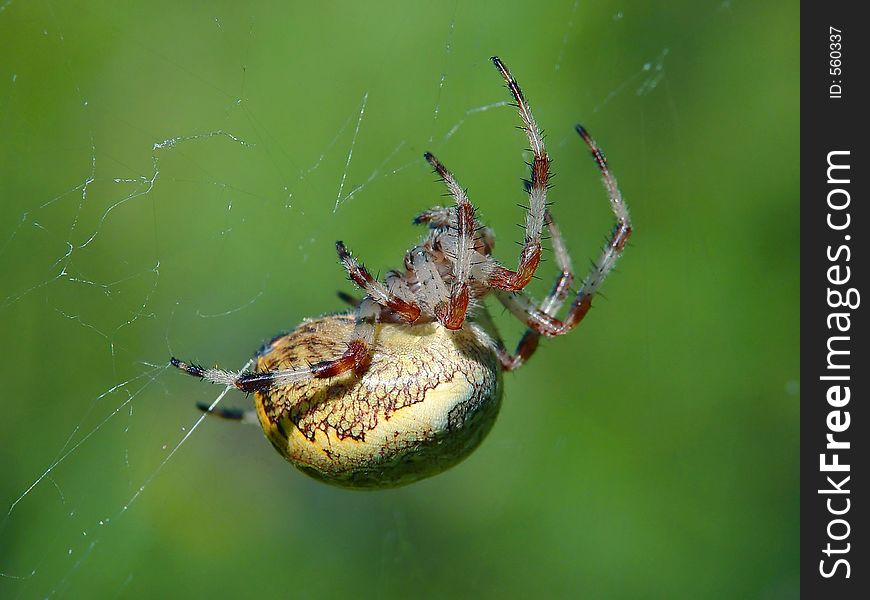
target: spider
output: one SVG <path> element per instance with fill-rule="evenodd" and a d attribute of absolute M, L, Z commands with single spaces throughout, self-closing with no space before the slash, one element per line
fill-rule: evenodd
<path fill-rule="evenodd" d="M 525 237 L 515 270 L 493 259 L 494 233 L 479 222 L 466 192 L 447 168 L 431 152 L 423 155 L 444 183 L 455 205 L 430 209 L 418 215 L 413 222 L 429 228 L 421 243 L 405 253 L 403 269 L 388 272 L 383 281 L 376 280 L 339 240 L 336 244 L 339 259 L 350 279 L 365 293 L 361 301 L 341 292 L 339 296 L 354 306 L 354 311 L 306 320 L 292 332 L 276 336 L 257 352 L 255 370 L 235 372 L 185 363 L 173 357 L 170 364 L 193 376 L 254 394 L 255 411 L 217 410 L 200 404 L 201 409 L 229 419 L 259 423 L 276 450 L 301 470 L 328 483 L 351 488 L 382 488 L 399 486 L 439 473 L 461 461 L 479 445 L 494 423 L 502 399 L 502 372 L 516 370 L 533 355 L 541 338 L 567 334 L 585 317 L 601 284 L 623 250 L 632 230 L 628 211 L 602 151 L 582 126 L 575 127 L 597 164 L 617 223 L 562 319 L 556 316 L 568 297 L 574 276 L 568 252 L 547 203 L 551 161 L 544 147 L 544 139 L 517 81 L 498 56 L 491 59 L 508 86 L 532 151 L 531 178 L 524 182 L 529 199 L 525 224 Z M 524 292 L 541 260 L 543 228 L 547 231 L 560 274 L 546 298 L 538 304 Z M 527 327 L 513 354 L 508 351 L 482 301 L 491 294 Z"/>

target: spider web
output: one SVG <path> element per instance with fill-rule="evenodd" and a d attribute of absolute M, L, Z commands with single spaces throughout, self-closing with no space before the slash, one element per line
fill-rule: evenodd
<path fill-rule="evenodd" d="M 255 431 L 206 421 L 192 409 L 195 401 L 244 403 L 244 399 L 183 377 L 167 365 L 169 355 L 240 368 L 261 339 L 322 311 L 341 309 L 333 290 L 348 288 L 332 254 L 332 240 L 345 236 L 370 264 L 392 267 L 417 234 L 405 224 L 416 211 L 438 202 L 440 191 L 420 156 L 428 148 L 443 156 L 503 239 L 511 239 L 519 213 L 518 177 L 523 175 L 521 141 L 509 129 L 516 119 L 486 59 L 505 38 L 493 25 L 476 37 L 486 13 L 455 6 L 444 14 L 426 12 L 428 54 L 411 59 L 400 56 L 418 48 L 400 32 L 362 46 L 358 61 L 324 47 L 320 61 L 300 58 L 300 48 L 317 43 L 296 26 L 286 35 L 262 12 L 231 7 L 164 14 L 146 5 L 122 15 L 117 8 L 92 6 L 76 16 L 68 7 L 3 0 L 0 9 L 0 132 L 4 136 L 0 186 L 4 214 L 0 227 L 0 329 L 4 334 L 3 380 L 7 382 L 3 490 L 6 508 L 0 524 L 0 596 L 63 596 L 80 592 L 88 579 L 120 560 L 108 589 L 122 591 L 143 574 L 126 546 L 144 544 L 150 522 L 173 526 L 157 516 L 163 504 L 189 495 L 208 512 L 224 511 L 187 486 L 221 474 L 213 455 L 223 445 L 242 470 L 259 460 L 270 465 L 253 469 L 262 478 L 285 472 Z M 650 40 L 646 61 L 623 60 L 616 46 L 598 69 L 582 58 L 632 22 L 629 8 L 592 9 L 577 0 L 568 0 L 539 13 L 518 11 L 505 19 L 518 44 L 500 50 L 525 86 L 541 123 L 548 124 L 550 150 L 563 165 L 575 161 L 589 168 L 560 170 L 560 186 L 581 188 L 586 198 L 599 194 L 593 171 L 569 128 L 579 116 L 613 123 L 628 105 L 634 113 L 668 84 L 669 61 L 680 52 L 678 40 Z M 569 240 L 597 239 L 610 224 L 605 202 Z M 519 24 L 552 32 L 544 49 L 523 43 Z M 354 27 L 344 20 L 325 31 L 323 40 L 353 36 Z M 493 164 L 510 164 L 510 180 L 493 182 Z M 672 96 L 665 101 L 673 127 L 679 115 Z M 501 256 L 510 263 L 511 243 L 501 242 Z M 313 13 L 307 17 L 329 23 L 331 15 Z M 492 199 L 510 197 L 509 211 Z M 386 48 L 396 56 L 377 65 Z M 711 18 L 728 7 L 706 8 Z M 595 252 L 587 245 L 575 259 Z"/>

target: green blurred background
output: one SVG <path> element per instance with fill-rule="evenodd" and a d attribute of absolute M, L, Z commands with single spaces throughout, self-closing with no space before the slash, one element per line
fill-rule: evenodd
<path fill-rule="evenodd" d="M 799 213 L 798 3 L 700 2 L 301 3 L 43 2 L 0 1 L 0 323 L 2 360 L 0 597 L 377 597 L 792 598 L 798 594 Z M 286 465 L 255 428 L 208 420 L 170 457 L 197 418 L 194 402 L 213 400 L 219 391 L 166 368 L 170 354 L 209 364 L 240 367 L 263 340 L 311 315 L 342 309 L 335 290 L 350 290 L 332 246 L 341 238 L 376 271 L 392 269 L 419 234 L 409 223 L 415 212 L 439 202 L 442 191 L 421 156 L 429 148 L 452 168 L 498 236 L 497 256 L 516 260 L 525 143 L 512 108 L 496 105 L 508 96 L 487 58 L 499 54 L 518 76 L 546 133 L 555 171 L 554 209 L 581 272 L 613 222 L 595 167 L 571 127 L 583 122 L 604 147 L 634 215 L 636 236 L 586 321 L 571 336 L 546 342 L 525 369 L 506 376 L 505 403 L 493 433 L 469 460 L 446 474 L 393 492 L 353 493 L 319 484 Z M 532 287 L 542 295 L 556 270 L 550 261 Z M 497 310 L 505 336 L 513 341 L 521 330 Z M 226 405 L 245 406 L 245 397 L 230 393 Z"/>

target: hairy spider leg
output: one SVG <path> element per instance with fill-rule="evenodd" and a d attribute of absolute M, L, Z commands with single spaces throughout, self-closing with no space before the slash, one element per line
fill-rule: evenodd
<path fill-rule="evenodd" d="M 449 227 L 452 209 L 448 207 L 435 206 L 415 216 L 413 220 L 413 224 L 425 224 L 434 229 L 440 229 Z"/>
<path fill-rule="evenodd" d="M 541 258 L 541 237 L 547 203 L 547 193 L 550 175 L 549 171 L 550 159 L 545 151 L 543 136 L 532 114 L 530 106 L 526 100 L 519 85 L 503 62 L 497 57 L 491 57 L 492 61 L 505 80 L 508 88 L 514 98 L 516 107 L 523 124 L 522 129 L 526 132 L 533 155 L 531 166 L 531 179 L 527 183 L 529 202 L 526 218 L 524 242 L 516 271 L 510 270 L 494 262 L 488 266 L 487 281 L 488 285 L 497 289 L 515 292 L 523 289 L 533 277 Z"/>
<path fill-rule="evenodd" d="M 448 329 L 456 330 L 462 327 L 469 304 L 469 281 L 471 277 L 472 257 L 475 253 L 474 242 L 475 226 L 474 209 L 465 191 L 441 162 L 432 153 L 428 152 L 423 155 L 441 178 L 456 203 L 455 211 L 456 219 L 455 227 L 449 229 L 445 241 L 445 252 L 453 262 L 453 278 L 447 300 L 438 302 L 435 307 L 435 314 L 441 324 Z"/>
<path fill-rule="evenodd" d="M 421 213 L 416 216 L 413 221 L 414 224 L 423 224 L 428 225 L 431 230 L 447 229 L 451 227 L 451 218 L 456 219 L 456 210 L 451 208 L 436 206 Z M 494 235 L 491 229 L 480 222 L 475 217 L 473 221 L 474 228 L 473 237 L 473 248 L 476 252 L 484 257 L 488 257 L 492 253 L 495 243 Z M 473 257 L 472 262 L 472 267 L 476 266 Z"/>
<path fill-rule="evenodd" d="M 170 362 L 174 366 L 190 375 L 212 383 L 233 386 L 247 393 L 264 390 L 274 386 L 301 381 L 312 378 L 331 378 L 352 369 L 358 376 L 364 372 L 370 362 L 371 352 L 374 344 L 375 326 L 380 309 L 379 305 L 367 296 L 360 304 L 357 310 L 356 321 L 347 349 L 343 354 L 335 359 L 318 362 L 304 367 L 262 372 L 235 372 L 215 368 L 207 369 L 197 365 L 183 362 L 173 357 Z"/>
<path fill-rule="evenodd" d="M 339 257 L 351 280 L 356 284 L 374 301 L 400 315 L 409 323 L 417 320 L 421 312 L 419 305 L 412 301 L 404 299 L 394 294 L 386 287 L 369 273 L 364 266 L 353 257 L 341 241 L 336 241 L 336 247 Z"/>
<path fill-rule="evenodd" d="M 540 311 L 552 317 L 556 315 L 564 303 L 574 279 L 573 269 L 564 239 L 549 210 L 545 214 L 545 224 L 548 230 L 550 241 L 557 266 L 561 270 L 550 292 L 538 307 Z M 496 350 L 503 369 L 509 371 L 515 370 L 522 366 L 534 353 L 538 347 L 541 335 L 536 329 L 528 328 L 524 333 L 519 341 L 513 354 L 508 351 L 500 337 L 495 337 Z"/>
<path fill-rule="evenodd" d="M 362 299 L 347 293 L 341 290 L 340 289 L 337 293 L 338 298 L 343 302 L 349 305 L 354 308 L 358 307 Z"/>
<path fill-rule="evenodd" d="M 612 270 L 632 232 L 632 228 L 629 213 L 615 179 L 609 169 L 605 155 L 588 133 L 582 126 L 577 125 L 576 130 L 587 145 L 601 173 L 604 185 L 608 193 L 611 208 L 616 218 L 616 225 L 597 259 L 586 276 L 572 303 L 564 321 L 559 320 L 548 311 L 546 305 L 538 306 L 525 294 L 509 294 L 497 291 L 497 297 L 507 309 L 530 328 L 540 334 L 551 337 L 565 334 L 575 327 L 585 316 L 590 308 L 592 299 L 603 281 Z M 560 303 L 555 301 L 550 307 Z"/>
<path fill-rule="evenodd" d="M 226 408 L 216 407 L 211 409 L 209 403 L 197 402 L 196 405 L 199 410 L 206 413 L 210 416 L 218 417 L 218 418 L 250 424 L 259 423 L 256 411 L 252 410 L 233 408 Z"/>
<path fill-rule="evenodd" d="M 417 296 L 426 309 L 428 314 L 433 314 L 438 318 L 438 307 L 446 302 L 450 295 L 448 288 L 426 248 L 418 246 L 409 251 L 408 257 L 411 274 L 416 281 L 418 287 Z"/>

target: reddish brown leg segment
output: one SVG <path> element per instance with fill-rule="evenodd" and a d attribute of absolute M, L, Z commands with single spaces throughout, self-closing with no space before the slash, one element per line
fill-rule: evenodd
<path fill-rule="evenodd" d="M 362 375 L 368 367 L 371 361 L 371 351 L 374 344 L 375 325 L 381 308 L 370 298 L 366 298 L 360 304 L 357 310 L 356 321 L 347 349 L 341 356 L 335 359 L 315 363 L 309 366 L 311 374 L 314 378 L 327 378 L 339 375 L 352 369 L 357 375 Z"/>
<path fill-rule="evenodd" d="M 336 247 L 339 257 L 351 280 L 359 286 L 372 300 L 402 316 L 408 322 L 414 322 L 419 318 L 421 310 L 416 303 L 402 299 L 392 293 L 382 284 L 373 278 L 364 266 L 353 257 L 342 242 L 338 240 Z"/>
<path fill-rule="evenodd" d="M 574 280 L 570 258 L 560 231 L 548 209 L 545 215 L 545 225 L 547 226 L 556 262 L 561 272 L 558 276 L 549 294 L 540 305 L 539 311 L 550 316 L 555 315 L 561 307 Z M 538 347 L 541 333 L 535 329 L 529 328 L 524 333 L 512 355 L 504 348 L 503 344 L 499 344 L 498 352 L 500 360 L 504 369 L 510 371 L 517 369 L 529 359 Z"/>
<path fill-rule="evenodd" d="M 435 307 L 435 314 L 441 324 L 449 329 L 459 330 L 462 326 L 469 303 L 469 281 L 471 273 L 471 261 L 474 248 L 474 239 L 475 227 L 474 210 L 465 192 L 444 165 L 432 154 L 428 152 L 423 155 L 442 179 L 456 203 L 455 214 L 455 226 L 451 228 L 445 240 L 446 250 L 453 262 L 453 273 L 454 279 L 450 287 L 449 296 L 446 301 L 439 302 Z M 449 218 L 448 223 L 454 226 L 454 220 Z"/>
<path fill-rule="evenodd" d="M 541 236 L 546 208 L 550 160 L 544 148 L 543 136 L 535 121 L 530 108 L 519 85 L 503 62 L 497 57 L 492 57 L 492 61 L 503 77 L 516 103 L 516 107 L 523 124 L 522 129 L 526 132 L 533 155 L 531 167 L 531 179 L 528 183 L 529 205 L 526 218 L 524 242 L 516 272 L 498 265 L 494 268 L 488 282 L 491 287 L 508 291 L 518 291 L 523 289 L 533 277 L 541 258 Z"/>
<path fill-rule="evenodd" d="M 589 148 L 602 176 L 617 223 L 601 253 L 593 265 L 571 305 L 569 312 L 564 321 L 555 318 L 551 309 L 561 304 L 559 297 L 560 282 L 542 306 L 538 307 L 524 294 L 511 295 L 503 292 L 497 294 L 498 299 L 517 317 L 531 329 L 542 335 L 551 336 L 563 335 L 575 327 L 585 316 L 591 307 L 591 301 L 603 281 L 614 266 L 632 232 L 629 214 L 615 180 L 609 170 L 604 154 L 584 128 L 579 125 L 575 128 Z M 561 242 L 560 236 L 554 236 L 554 249 L 558 257 L 559 253 L 558 246 Z M 571 271 L 563 269 L 563 275 Z"/>
<path fill-rule="evenodd" d="M 354 340 L 349 343 L 348 348 L 342 356 L 336 359 L 315 363 L 310 366 L 312 376 L 316 378 L 327 378 L 336 376 L 352 369 L 359 375 L 363 373 L 367 367 L 370 361 L 370 354 L 368 344 L 361 340 Z"/>
<path fill-rule="evenodd" d="M 532 330 L 527 330 L 520 340 L 513 356 L 505 347 L 501 340 L 497 340 L 497 354 L 503 369 L 507 371 L 512 371 L 517 369 L 523 365 L 531 356 L 535 351 L 539 345 L 540 335 Z"/>
<path fill-rule="evenodd" d="M 172 358 L 171 364 L 193 376 L 214 383 L 234 386 L 247 393 L 267 390 L 273 386 L 304 381 L 313 378 L 326 378 L 336 376 L 352 369 L 357 375 L 363 374 L 370 364 L 370 356 L 375 340 L 375 325 L 379 317 L 381 308 L 372 298 L 366 297 L 360 302 L 356 312 L 356 322 L 350 337 L 347 350 L 335 359 L 315 363 L 311 365 L 264 372 L 235 372 L 214 368 L 208 369 Z"/>

